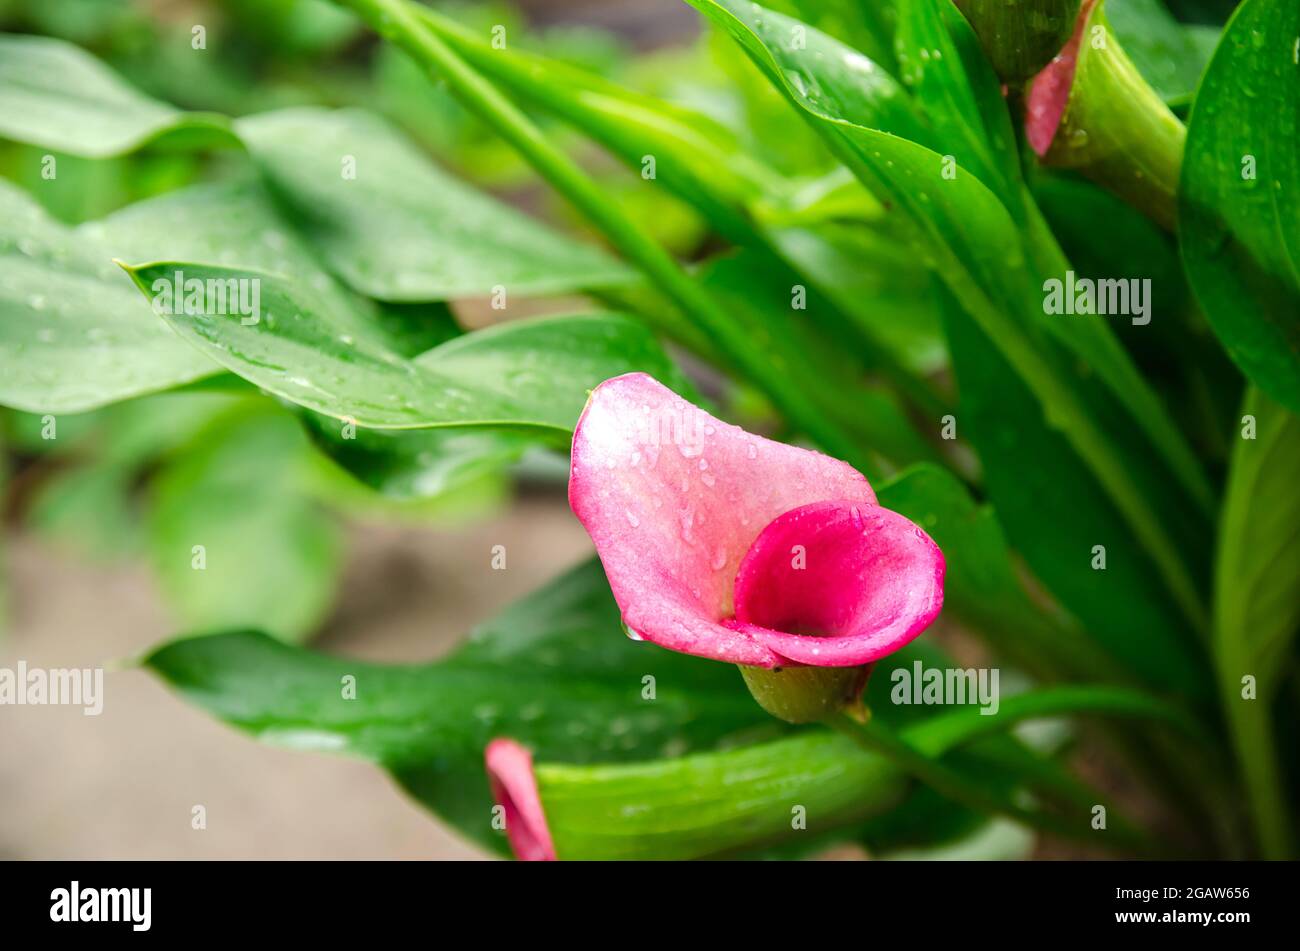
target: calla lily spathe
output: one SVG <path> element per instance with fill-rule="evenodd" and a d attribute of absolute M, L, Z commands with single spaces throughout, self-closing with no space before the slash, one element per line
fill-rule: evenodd
<path fill-rule="evenodd" d="M 554 861 L 557 857 L 542 806 L 530 750 L 510 738 L 498 738 L 489 743 L 485 751 L 485 765 L 494 800 L 504 811 L 505 830 L 513 852 L 518 859 L 526 861 Z"/>
<path fill-rule="evenodd" d="M 910 520 L 879 506 L 867 480 L 849 465 L 821 454 L 761 438 L 711 416 L 644 374 L 629 374 L 606 381 L 593 392 L 575 430 L 569 487 L 570 505 L 592 538 L 628 629 L 641 638 L 676 651 L 752 667 L 779 668 L 795 664 L 831 667 L 860 666 L 897 650 L 924 630 L 941 611 L 945 559 L 934 542 Z"/>

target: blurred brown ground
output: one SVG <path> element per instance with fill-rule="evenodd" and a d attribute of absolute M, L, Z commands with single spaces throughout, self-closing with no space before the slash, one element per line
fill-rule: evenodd
<path fill-rule="evenodd" d="M 407 799 L 379 770 L 364 762 L 262 746 L 187 704 L 147 673 L 127 669 L 105 672 L 105 707 L 100 717 L 85 717 L 79 707 L 0 706 L 0 858 L 231 859 L 478 858 L 484 855 Z M 559 494 L 529 495 L 490 520 L 451 530 L 389 525 L 356 525 L 334 616 L 314 646 L 327 652 L 379 661 L 418 661 L 445 653 L 475 624 L 589 554 L 591 544 Z M 11 625 L 0 647 L 0 666 L 88 667 L 134 656 L 177 632 L 145 566 L 89 563 L 27 535 L 6 539 Z M 508 570 L 489 571 L 492 545 L 507 546 Z M 191 829 L 191 809 L 197 803 L 207 807 L 207 830 Z"/>

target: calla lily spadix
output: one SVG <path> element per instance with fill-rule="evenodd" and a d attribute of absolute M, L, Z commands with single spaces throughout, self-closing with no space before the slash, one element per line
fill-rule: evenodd
<path fill-rule="evenodd" d="M 592 538 L 627 627 L 636 636 L 676 651 L 768 670 L 796 667 L 860 668 L 908 643 L 934 620 L 943 605 L 944 557 L 933 541 L 912 521 L 879 506 L 868 480 L 847 464 L 815 452 L 764 439 L 712 417 L 645 374 L 628 374 L 604 382 L 593 392 L 575 430 L 569 487 L 570 505 Z"/>

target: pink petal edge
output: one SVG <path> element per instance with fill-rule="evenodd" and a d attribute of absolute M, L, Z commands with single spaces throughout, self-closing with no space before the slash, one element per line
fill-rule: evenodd
<path fill-rule="evenodd" d="M 871 505 L 876 498 L 865 478 L 848 464 L 815 452 L 764 439 L 712 417 L 645 374 L 633 373 L 607 380 L 595 389 L 574 431 L 569 498 L 572 509 L 593 540 L 626 625 L 640 637 L 669 649 L 728 662 L 770 668 L 789 663 L 783 656 L 753 637 L 719 623 L 733 614 L 733 591 L 738 566 L 761 531 L 780 514 L 813 502 L 837 498 Z"/>
<path fill-rule="evenodd" d="M 557 859 L 542 805 L 529 750 L 514 740 L 499 737 L 491 741 L 485 749 L 485 764 L 494 798 L 504 807 L 507 837 L 517 858 L 526 861 L 553 861 Z"/>
<path fill-rule="evenodd" d="M 837 500 L 806 505 L 780 515 L 764 529 L 742 562 L 735 585 L 736 618 L 727 625 L 745 633 L 791 662 L 820 666 L 858 666 L 898 650 L 925 630 L 941 611 L 946 560 L 931 538 L 907 518 L 880 506 Z M 790 632 L 801 627 L 808 633 Z"/>
<path fill-rule="evenodd" d="M 1029 143 L 1039 157 L 1045 156 L 1052 144 L 1067 107 L 1077 64 L 1078 52 L 1084 28 L 1096 0 L 1084 0 L 1072 36 L 1061 51 L 1032 81 L 1026 101 L 1025 131 Z"/>

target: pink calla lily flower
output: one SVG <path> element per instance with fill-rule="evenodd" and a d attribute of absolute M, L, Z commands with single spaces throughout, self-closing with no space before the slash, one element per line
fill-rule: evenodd
<path fill-rule="evenodd" d="M 506 738 L 499 738 L 490 742 L 485 751 L 485 762 L 493 797 L 503 809 L 508 840 L 516 857 L 526 861 L 553 861 L 557 858 L 543 810 L 530 751 L 516 741 Z"/>
<path fill-rule="evenodd" d="M 850 667 L 865 665 L 904 646 L 932 622 L 942 607 L 945 558 L 930 537 L 908 519 L 879 506 L 867 480 L 849 465 L 818 453 L 761 438 L 710 416 L 645 374 L 633 373 L 603 382 L 592 394 L 575 430 L 569 488 L 570 506 L 593 539 L 627 628 L 639 637 L 675 651 L 752 667 L 775 669 L 789 666 Z"/>

